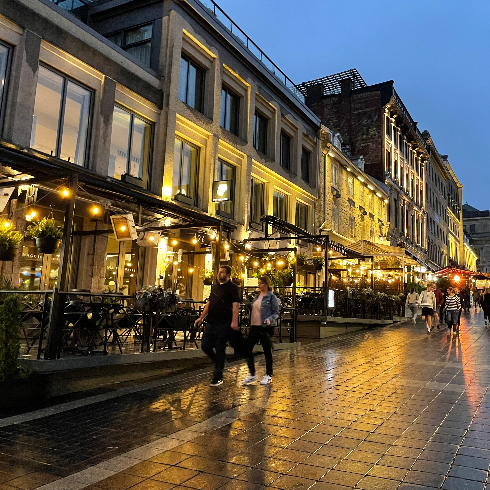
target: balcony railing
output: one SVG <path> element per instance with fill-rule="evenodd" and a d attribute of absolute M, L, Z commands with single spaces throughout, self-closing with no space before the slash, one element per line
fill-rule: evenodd
<path fill-rule="evenodd" d="M 213 15 L 219 23 L 256 58 L 260 61 L 263 66 L 282 84 L 303 104 L 305 103 L 305 97 L 296 87 L 292 81 L 257 45 L 213 0 L 196 0 L 201 4 Z"/>

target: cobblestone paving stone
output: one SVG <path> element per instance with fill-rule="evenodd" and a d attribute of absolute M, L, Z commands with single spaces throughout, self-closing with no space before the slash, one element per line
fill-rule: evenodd
<path fill-rule="evenodd" d="M 275 373 L 273 386 L 241 386 L 240 382 L 247 373 L 243 362 L 228 366 L 225 375 L 225 384 L 218 389 L 209 387 L 209 373 L 191 373 L 173 383 L 37 419 L 0 428 L 0 490 L 24 489 L 65 490 L 86 488 L 92 490 L 179 490 L 190 489 L 257 490 L 263 488 L 311 490 L 349 489 L 412 490 L 418 489 L 479 490 L 487 488 L 490 459 L 490 333 L 484 330 L 482 313 L 463 315 L 460 335 L 447 334 L 447 329 L 427 334 L 422 323 L 373 329 L 315 343 L 275 354 Z M 258 357 L 258 375 L 265 368 L 262 358 Z"/>

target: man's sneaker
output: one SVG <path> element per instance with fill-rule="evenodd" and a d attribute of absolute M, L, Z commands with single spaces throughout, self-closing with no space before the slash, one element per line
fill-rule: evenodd
<path fill-rule="evenodd" d="M 260 384 L 262 385 L 266 385 L 272 383 L 272 377 L 268 375 L 265 375 L 261 381 Z"/>
<path fill-rule="evenodd" d="M 242 385 L 248 385 L 256 381 L 257 380 L 257 376 L 253 375 L 249 375 L 243 380 Z"/>
<path fill-rule="evenodd" d="M 221 378 L 213 378 L 213 379 L 209 386 L 211 387 L 215 387 L 219 386 L 223 384 L 223 379 Z"/>

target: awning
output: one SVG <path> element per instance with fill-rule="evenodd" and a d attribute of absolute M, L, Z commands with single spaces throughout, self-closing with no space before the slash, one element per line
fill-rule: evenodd
<path fill-rule="evenodd" d="M 417 266 L 421 264 L 408 256 L 405 249 L 401 247 L 397 247 L 381 244 L 376 244 L 367 240 L 361 240 L 348 246 L 355 251 L 362 254 L 374 257 L 397 257 L 402 259 L 403 257 L 404 265 Z"/>
<path fill-rule="evenodd" d="M 221 224 L 224 230 L 232 230 L 236 228 L 234 225 L 200 211 L 182 206 L 173 202 L 163 200 L 158 196 L 147 191 L 93 172 L 85 168 L 63 160 L 36 152 L 30 149 L 22 149 L 4 141 L 0 141 L 0 165 L 10 168 L 19 172 L 33 176 L 32 180 L 4 181 L 13 185 L 29 185 L 43 181 L 47 183 L 68 177 L 73 174 L 78 174 L 78 184 L 88 193 L 107 199 L 114 199 L 143 206 L 145 210 L 161 213 L 172 218 L 182 219 L 190 224 L 195 223 L 201 226 L 211 226 L 215 227 Z"/>

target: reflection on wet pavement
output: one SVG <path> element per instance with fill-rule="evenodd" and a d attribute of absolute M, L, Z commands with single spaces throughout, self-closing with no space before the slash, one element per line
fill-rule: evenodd
<path fill-rule="evenodd" d="M 191 373 L 173 383 L 37 419 L 0 428 L 0 489 L 118 489 L 257 489 L 268 487 L 283 489 L 414 489 L 441 488 L 457 490 L 486 488 L 490 458 L 490 334 L 483 328 L 483 315 L 473 311 L 463 316 L 460 335 L 453 335 L 444 329 L 427 334 L 423 323 L 372 329 L 308 345 L 298 349 L 276 353 L 273 386 L 241 386 L 240 381 L 248 374 L 244 362 L 229 366 L 225 374 L 225 384 L 217 389 L 210 389 L 208 376 Z M 265 370 L 263 360 L 260 355 L 257 359 L 258 374 Z"/>

